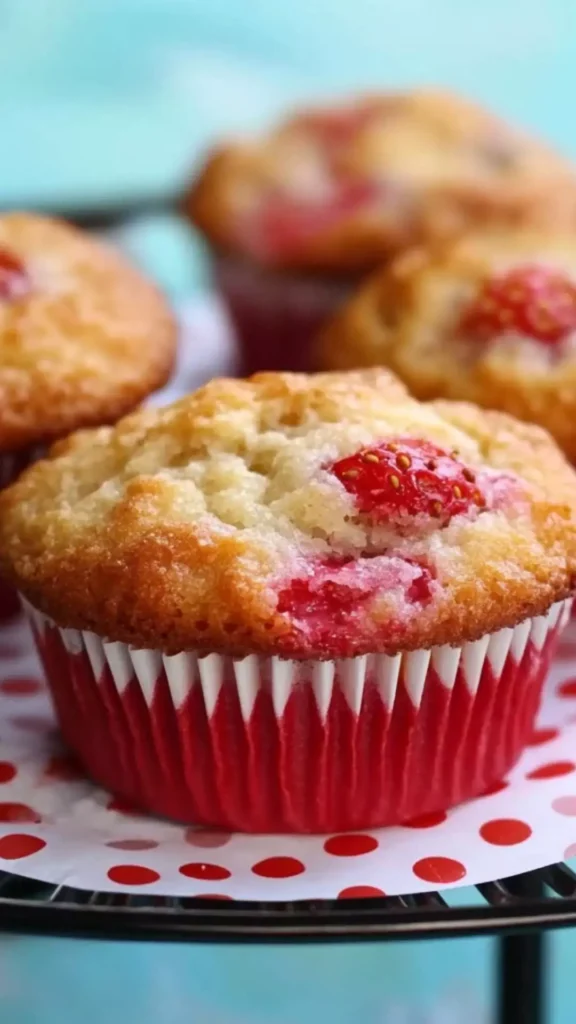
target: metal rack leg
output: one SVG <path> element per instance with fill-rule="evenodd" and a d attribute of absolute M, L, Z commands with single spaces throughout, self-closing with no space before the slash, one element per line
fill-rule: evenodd
<path fill-rule="evenodd" d="M 546 934 L 542 932 L 514 935 L 498 939 L 498 991 L 497 1024 L 545 1024 L 547 1017 L 546 992 Z"/>

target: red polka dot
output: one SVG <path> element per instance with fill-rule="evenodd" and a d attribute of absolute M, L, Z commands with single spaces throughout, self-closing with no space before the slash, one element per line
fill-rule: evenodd
<path fill-rule="evenodd" d="M 54 755 L 49 761 L 44 772 L 44 777 L 51 780 L 68 781 L 84 778 L 84 774 L 78 763 L 72 755 L 68 754 Z"/>
<path fill-rule="evenodd" d="M 199 893 L 195 894 L 193 898 L 200 899 L 217 900 L 232 901 L 233 897 L 224 894 L 214 893 Z"/>
<path fill-rule="evenodd" d="M 180 874 L 190 878 L 214 881 L 224 880 L 230 877 L 231 873 L 228 869 L 216 864 L 200 862 L 192 862 L 182 865 L 179 869 Z"/>
<path fill-rule="evenodd" d="M 568 860 L 576 856 L 576 843 L 571 843 L 565 850 L 563 856 L 564 860 Z"/>
<path fill-rule="evenodd" d="M 46 717 L 26 715 L 15 716 L 10 719 L 12 725 L 16 726 L 21 729 L 31 732 L 38 733 L 49 733 L 55 731 L 55 725 L 53 720 Z"/>
<path fill-rule="evenodd" d="M 484 797 L 496 794 L 503 791 L 508 787 L 509 783 L 503 780 L 499 780 L 489 785 L 482 793 L 481 796 Z"/>
<path fill-rule="evenodd" d="M 17 696 L 26 696 L 36 694 L 44 689 L 43 683 L 39 679 L 31 677 L 11 677 L 0 680 L 0 692 L 6 695 Z"/>
<path fill-rule="evenodd" d="M 301 861 L 295 858 L 286 856 L 275 856 L 263 860 L 252 866 L 252 872 L 258 876 L 270 878 L 286 878 L 298 875 L 305 871 L 305 866 Z"/>
<path fill-rule="evenodd" d="M 149 884 L 159 880 L 160 876 L 158 872 L 147 867 L 136 865 L 118 865 L 109 869 L 108 876 L 112 881 L 122 885 L 136 886 Z"/>
<path fill-rule="evenodd" d="M 535 729 L 529 741 L 529 746 L 537 746 L 542 745 L 558 737 L 559 733 L 559 729 L 550 727 L 550 728 Z"/>
<path fill-rule="evenodd" d="M 379 844 L 377 839 L 371 836 L 362 834 L 343 834 L 334 836 L 325 841 L 324 846 L 324 850 L 331 855 L 340 857 L 359 856 L 369 853 L 377 849 Z"/>
<path fill-rule="evenodd" d="M 107 809 L 131 816 L 136 816 L 142 814 L 141 810 L 132 804 L 120 797 L 114 797 L 107 803 Z"/>
<path fill-rule="evenodd" d="M 536 780 L 553 778 L 569 774 L 576 770 L 576 764 L 571 761 L 559 761 L 555 762 L 550 762 L 542 765 L 528 773 L 526 778 Z"/>
<path fill-rule="evenodd" d="M 466 876 L 466 868 L 461 862 L 451 858 L 440 856 L 430 856 L 417 861 L 412 868 L 414 874 L 419 878 L 425 881 L 436 883 L 449 883 L 461 880 Z"/>
<path fill-rule="evenodd" d="M 14 802 L 0 802 L 0 822 L 39 822 L 42 820 L 41 815 L 32 808 L 25 804 Z"/>
<path fill-rule="evenodd" d="M 40 851 L 46 846 L 46 842 L 39 837 L 25 834 L 9 834 L 0 838 L 0 858 L 8 860 L 14 860 L 30 856 Z"/>
<path fill-rule="evenodd" d="M 11 762 L 1 761 L 0 764 L 0 783 L 8 783 L 17 775 L 17 769 Z"/>
<path fill-rule="evenodd" d="M 556 798 L 552 802 L 552 809 L 558 813 L 567 816 L 576 816 L 576 796 L 572 795 L 567 795 Z"/>
<path fill-rule="evenodd" d="M 572 698 L 576 697 L 576 678 L 571 678 L 564 681 L 558 686 L 557 691 L 558 696 L 565 698 Z"/>
<path fill-rule="evenodd" d="M 232 833 L 206 830 L 200 830 L 191 828 L 186 830 L 184 838 L 188 844 L 198 848 L 203 848 L 207 849 L 220 848 L 226 845 L 232 840 Z"/>
<path fill-rule="evenodd" d="M 418 816 L 403 823 L 404 827 L 418 829 L 424 829 L 436 826 L 447 820 L 447 815 L 445 811 L 440 811 Z"/>
<path fill-rule="evenodd" d="M 106 842 L 106 846 L 111 848 L 123 850 L 134 851 L 150 850 L 158 847 L 159 843 L 152 840 L 138 839 L 125 839 Z"/>
<path fill-rule="evenodd" d="M 340 899 L 346 899 L 378 897 L 382 897 L 386 895 L 384 891 L 377 887 L 366 885 L 357 885 L 345 888 L 339 892 L 338 897 Z"/>
<path fill-rule="evenodd" d="M 516 845 L 525 841 L 532 835 L 532 828 L 524 821 L 517 819 L 504 819 L 494 819 L 483 824 L 479 831 L 480 836 L 489 844 L 499 846 L 507 846 Z"/>

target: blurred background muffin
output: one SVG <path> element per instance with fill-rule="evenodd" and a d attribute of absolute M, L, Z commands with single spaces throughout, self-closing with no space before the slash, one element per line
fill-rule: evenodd
<path fill-rule="evenodd" d="M 244 374 L 260 369 L 311 368 L 310 339 L 367 271 L 414 244 L 432 245 L 478 224 L 575 219 L 576 175 L 565 159 L 466 99 L 439 90 L 415 90 L 364 97 L 296 114 L 259 140 L 226 143 L 213 153 L 186 195 L 185 211 L 208 241 L 213 260 L 214 278 L 239 338 Z"/>
<path fill-rule="evenodd" d="M 338 369 L 383 365 L 395 370 L 414 394 L 422 398 L 442 397 L 472 401 L 489 408 L 502 410 L 547 428 L 573 462 L 576 458 L 576 234 L 550 228 L 537 230 L 500 229 L 475 232 L 436 250 L 421 250 L 408 253 L 375 274 L 326 329 L 320 339 L 318 360 L 327 368 Z"/>
<path fill-rule="evenodd" d="M 0 487 L 8 486 L 24 467 L 40 456 L 51 441 L 79 427 L 114 422 L 167 381 L 174 363 L 176 334 L 174 318 L 157 288 L 128 264 L 119 253 L 62 222 L 25 213 L 0 215 Z M 14 609 L 13 595 L 0 583 L 0 615 Z"/>

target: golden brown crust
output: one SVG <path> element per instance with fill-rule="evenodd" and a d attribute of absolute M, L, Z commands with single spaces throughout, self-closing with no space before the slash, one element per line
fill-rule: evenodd
<path fill-rule="evenodd" d="M 259 142 L 224 144 L 212 153 L 184 199 L 184 211 L 214 246 L 275 266 L 316 271 L 357 272 L 372 267 L 409 246 L 433 243 L 483 223 L 576 223 L 576 180 L 574 170 L 563 158 L 539 142 L 524 135 L 470 101 L 446 92 L 430 89 L 360 98 L 339 110 L 370 110 L 370 118 L 328 159 L 325 145 L 319 144 L 316 123 L 327 111 L 307 111 L 286 121 Z M 297 247 L 266 248 L 254 224 L 264 203 L 279 197 L 313 210 L 325 203 L 340 180 L 375 184 L 377 195 L 328 222 L 319 220 L 316 230 L 308 232 Z"/>
<path fill-rule="evenodd" d="M 361 373 L 312 376 L 261 374 L 247 381 L 217 380 L 170 407 L 139 411 L 112 428 L 80 432 L 54 446 L 50 458 L 35 465 L 0 496 L 0 563 L 3 570 L 32 604 L 64 626 L 91 630 L 108 638 L 173 653 L 183 649 L 216 650 L 238 655 L 262 652 L 308 657 L 335 656 L 327 643 L 318 644 L 290 614 L 278 611 L 281 588 L 304 576 L 310 566 L 346 556 L 347 571 L 369 572 L 382 564 L 386 573 L 415 573 L 414 564 L 428 564 L 436 580 L 433 600 L 423 606 L 408 602 L 402 586 L 378 592 L 365 621 L 334 641 L 346 655 L 463 642 L 543 612 L 571 591 L 576 564 L 576 478 L 550 439 L 539 429 L 463 404 L 422 405 L 410 399 L 401 385 L 384 370 Z M 369 529 L 356 512 L 353 498 L 326 467 L 342 456 L 398 435 L 429 439 L 448 450 L 457 447 L 464 462 L 487 480 L 504 482 L 506 500 L 474 518 L 458 515 L 444 528 L 421 534 Z"/>
<path fill-rule="evenodd" d="M 458 325 L 463 309 L 487 279 L 517 264 L 540 264 L 561 269 L 576 280 L 576 243 L 571 235 L 538 230 L 478 232 L 434 251 L 414 250 L 372 276 L 326 329 L 319 341 L 317 361 L 322 368 L 337 370 L 383 365 L 395 371 L 419 399 L 444 398 L 469 401 L 488 408 L 498 409 L 547 429 L 574 463 L 576 458 L 576 338 L 556 350 L 521 337 L 491 344 L 469 343 L 459 335 Z"/>
<path fill-rule="evenodd" d="M 161 294 L 112 248 L 97 242 L 62 222 L 23 213 L 0 216 L 0 248 L 20 259 L 31 281 L 30 292 L 10 301 L 0 300 L 0 451 L 9 451 L 57 437 L 79 427 L 114 422 L 168 380 L 174 362 L 176 331 L 173 318 Z"/>

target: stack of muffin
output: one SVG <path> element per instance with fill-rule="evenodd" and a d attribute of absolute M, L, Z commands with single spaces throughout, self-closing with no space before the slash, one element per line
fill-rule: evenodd
<path fill-rule="evenodd" d="M 380 96 L 295 117 L 261 142 L 223 147 L 212 156 L 188 193 L 186 208 L 211 245 L 216 279 L 239 337 L 246 371 L 267 370 L 247 380 L 216 380 L 166 409 L 141 409 L 112 424 L 167 378 L 174 353 L 174 324 L 160 296 L 117 256 L 61 225 L 22 216 L 0 220 L 0 433 L 4 490 L 0 496 L 0 564 L 7 580 L 22 596 L 51 688 L 63 734 L 94 779 L 138 807 L 176 820 L 249 831 L 322 832 L 402 823 L 484 793 L 504 776 L 529 741 L 554 647 L 569 613 L 576 577 L 576 475 L 543 424 L 573 460 L 576 454 L 569 416 L 576 401 L 576 240 L 576 173 L 562 158 L 465 101 L 436 92 Z M 49 442 L 77 427 L 91 427 L 60 441 L 9 487 L 5 484 Z"/>

